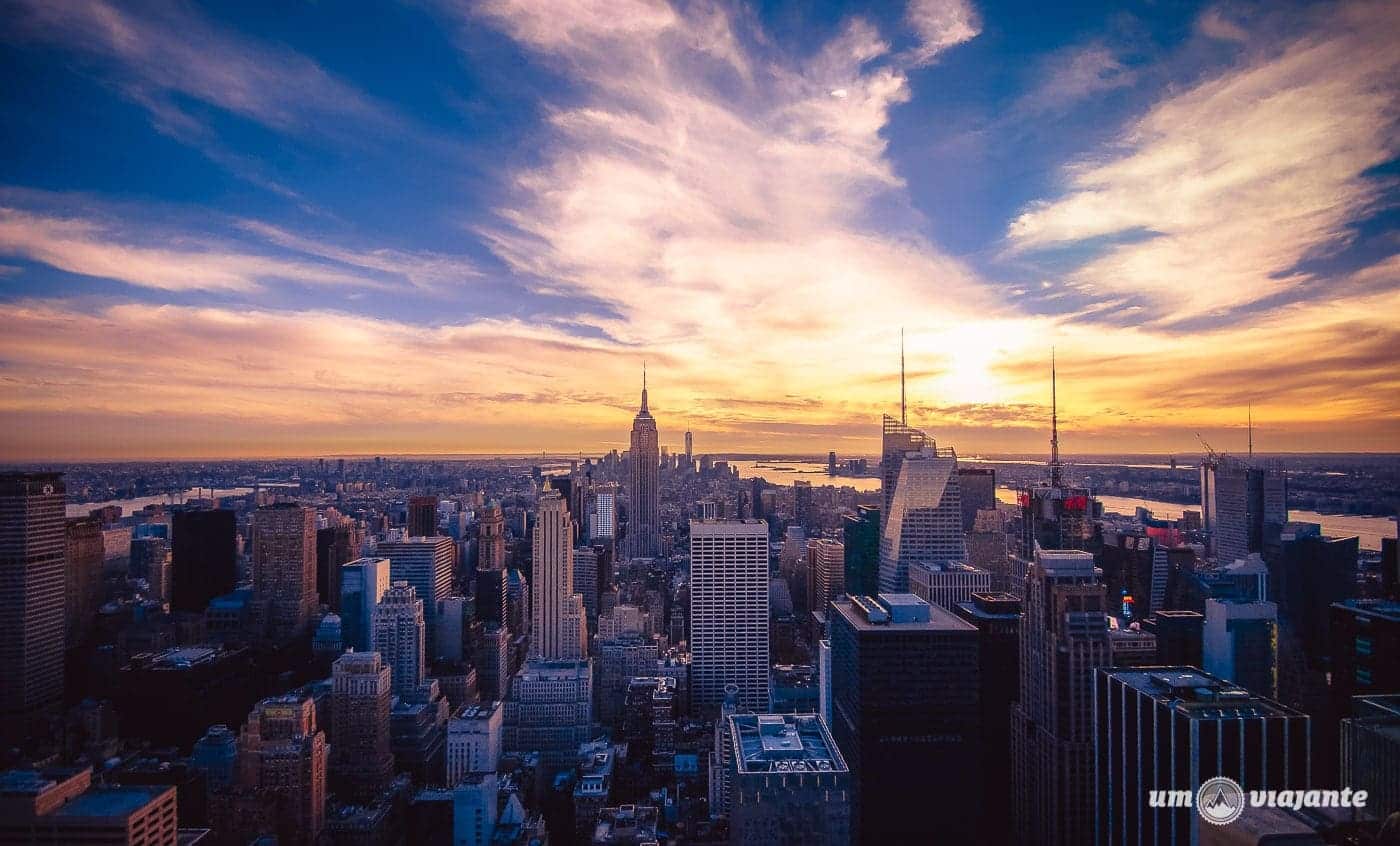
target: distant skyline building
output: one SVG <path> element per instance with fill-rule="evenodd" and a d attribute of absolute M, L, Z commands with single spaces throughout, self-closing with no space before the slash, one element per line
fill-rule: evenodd
<path fill-rule="evenodd" d="M 951 449 L 938 449 L 929 438 L 921 449 L 903 454 L 881 537 L 879 582 L 882 593 L 901 593 L 909 591 L 909 565 L 914 562 L 937 564 L 963 562 L 967 556 L 961 524 L 961 505 L 956 453 Z"/>
<path fill-rule="evenodd" d="M 958 470 L 962 517 L 962 529 L 964 533 L 972 532 L 979 511 L 997 509 L 996 490 L 996 477 L 994 469 L 961 467 Z"/>
<path fill-rule="evenodd" d="M 1018 491 L 1017 498 L 1021 514 L 1021 557 L 1028 561 L 1034 559 L 1037 547 L 1049 550 L 1084 550 L 1092 538 L 1099 504 L 1088 489 L 1066 482 L 1059 451 L 1055 366 L 1052 353 L 1052 418 L 1048 481 L 1028 485 Z"/>
<path fill-rule="evenodd" d="M 0 738 L 10 745 L 27 741 L 40 718 L 62 705 L 64 689 L 65 603 L 65 516 L 66 490 L 62 473 L 4 473 L 0 475 Z"/>
<path fill-rule="evenodd" d="M 401 541 L 381 542 L 375 553 L 390 560 L 390 582 L 405 581 L 414 587 L 418 598 L 424 603 L 428 642 L 432 642 L 436 636 L 436 617 L 438 600 L 451 594 L 455 556 L 455 542 L 448 536 L 411 537 Z"/>
<path fill-rule="evenodd" d="M 478 518 L 478 571 L 500 571 L 506 568 L 505 524 L 503 510 L 498 502 L 493 501 L 486 504 L 481 511 Z"/>
<path fill-rule="evenodd" d="M 1234 457 L 1218 457 L 1213 470 L 1214 522 L 1212 528 L 1212 546 L 1217 561 L 1228 562 L 1246 558 L 1251 553 L 1263 553 L 1267 545 L 1276 544 L 1283 528 L 1287 521 L 1287 477 L 1280 466 L 1257 466 Z"/>
<path fill-rule="evenodd" d="M 1092 716 L 1094 670 L 1112 665 L 1105 587 L 1096 575 L 1093 555 L 1084 551 L 1039 549 L 1027 575 L 1021 633 L 1018 701 L 1012 712 L 1013 788 L 1012 842 L 1072 846 L 1092 842 L 1095 816 Z"/>
<path fill-rule="evenodd" d="M 306 633 L 319 602 L 316 590 L 316 534 L 314 509 L 293 503 L 279 503 L 258 509 L 252 520 L 254 589 L 257 596 L 269 603 L 268 635 L 276 642 L 292 641 Z"/>
<path fill-rule="evenodd" d="M 532 617 L 530 651 L 531 658 L 562 659 L 584 658 L 588 656 L 586 615 L 582 596 L 574 592 L 574 529 L 567 501 L 558 491 L 546 491 L 538 501 L 532 541 L 531 608 Z"/>
<path fill-rule="evenodd" d="M 892 502 L 905 456 L 913 452 L 920 451 L 931 442 L 923 431 L 908 426 L 904 420 L 897 420 L 885 414 L 882 419 L 881 474 L 882 507 L 880 511 L 882 531 L 889 516 Z"/>
<path fill-rule="evenodd" d="M 690 569 L 691 689 L 693 714 L 711 713 L 723 702 L 725 685 L 737 685 L 741 705 L 757 713 L 769 711 L 769 588 L 768 525 L 762 520 L 690 521 Z"/>
<path fill-rule="evenodd" d="M 105 546 L 101 519 L 91 517 L 67 519 L 65 529 L 65 614 L 66 646 L 70 649 L 85 643 L 93 630 L 98 606 L 101 601 Z M 156 554 L 157 561 L 147 562 L 146 576 L 155 589 L 153 593 L 159 596 L 161 573 L 159 569 L 165 556 Z M 151 539 L 152 544 L 165 543 L 157 539 Z"/>
<path fill-rule="evenodd" d="M 237 583 L 236 516 L 231 509 L 174 510 L 171 529 L 172 569 L 172 610 L 178 612 L 202 613 L 213 598 L 233 591 Z"/>
<path fill-rule="evenodd" d="M 388 788 L 394 778 L 394 762 L 390 742 L 390 719 L 393 692 L 391 668 L 378 652 L 350 652 L 339 657 L 332 666 L 331 723 L 336 732 L 335 743 L 331 745 L 329 761 L 330 773 L 336 795 L 341 801 L 371 802 Z"/>
<path fill-rule="evenodd" d="M 431 537 L 438 535 L 438 515 L 439 497 L 431 495 L 410 496 L 407 505 L 406 533 L 408 537 Z"/>
<path fill-rule="evenodd" d="M 630 438 L 628 500 L 629 516 L 626 539 L 626 547 L 629 557 L 652 557 L 657 555 L 659 544 L 659 437 L 656 422 L 649 411 L 645 369 L 644 369 L 640 409 L 635 417 Z"/>
<path fill-rule="evenodd" d="M 981 736 L 979 645 L 976 627 L 910 594 L 884 594 L 878 597 L 848 597 L 833 602 L 830 622 L 832 735 L 853 775 L 852 842 L 867 844 L 922 842 L 934 831 L 949 843 L 980 843 Z M 933 774 L 940 774 L 937 789 L 928 787 Z"/>
<path fill-rule="evenodd" d="M 990 591 L 992 581 L 990 573 L 959 562 L 937 563 L 914 562 L 909 565 L 909 592 L 932 604 L 954 612 L 958 603 L 970 602 L 974 593 L 985 593 Z"/>
<path fill-rule="evenodd" d="M 382 597 L 374 612 L 373 633 L 374 649 L 391 669 L 393 690 L 396 696 L 405 697 L 415 694 L 426 676 L 425 635 L 425 619 L 424 604 L 412 586 L 405 582 L 395 581 Z"/>
<path fill-rule="evenodd" d="M 589 516 L 590 522 L 590 538 L 595 541 L 612 540 L 617 536 L 617 507 L 618 485 L 609 483 L 595 487 L 593 495 L 593 509 Z"/>

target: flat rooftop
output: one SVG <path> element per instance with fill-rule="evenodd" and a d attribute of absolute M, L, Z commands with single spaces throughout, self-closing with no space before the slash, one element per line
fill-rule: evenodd
<path fill-rule="evenodd" d="M 779 772 L 844 772 L 848 769 L 828 731 L 818 716 L 809 714 L 773 715 L 746 714 L 730 717 L 737 772 L 741 774 Z"/>
<path fill-rule="evenodd" d="M 46 817 L 69 818 L 125 818 L 137 812 L 168 791 L 174 791 L 175 787 L 167 785 L 128 785 L 117 787 L 94 787 L 79 795 L 51 813 Z"/>
<path fill-rule="evenodd" d="M 888 631 L 901 632 L 920 631 L 976 631 L 975 627 L 940 606 L 931 605 L 913 594 L 882 594 L 878 597 L 863 597 L 833 601 L 831 607 L 859 631 L 868 632 Z"/>
<path fill-rule="evenodd" d="M 1240 686 L 1212 675 L 1198 668 L 1187 666 L 1160 666 L 1156 667 L 1105 669 L 1101 672 L 1182 713 L 1200 719 L 1226 719 L 1256 717 L 1302 717 L 1301 713 L 1277 702 L 1255 694 Z"/>

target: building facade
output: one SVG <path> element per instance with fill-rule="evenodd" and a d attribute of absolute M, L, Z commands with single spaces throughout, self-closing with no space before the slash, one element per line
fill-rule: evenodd
<path fill-rule="evenodd" d="M 719 520 L 690 522 L 690 598 L 692 714 L 713 713 L 723 700 L 725 684 L 737 685 L 742 705 L 756 712 L 767 712 L 769 701 L 769 593 L 768 526 L 763 520 Z"/>

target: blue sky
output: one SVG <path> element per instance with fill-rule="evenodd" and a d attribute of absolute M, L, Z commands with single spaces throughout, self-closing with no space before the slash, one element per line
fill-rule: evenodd
<path fill-rule="evenodd" d="M 1082 433 L 1081 449 L 1187 450 L 1199 429 L 1229 440 L 1247 402 L 1278 449 L 1400 449 L 1396 374 L 1400 288 L 1396 218 L 1396 8 L 1391 4 L 1152 3 L 1123 7 L 927 0 L 905 3 L 527 2 L 128 4 L 24 0 L 6 3 L 0 66 L 0 307 L 10 331 L 0 347 L 12 457 L 596 449 L 621 441 L 642 360 L 652 364 L 654 406 L 722 449 L 868 449 L 875 415 L 889 406 L 899 325 L 907 327 L 915 411 L 931 430 L 971 451 L 1038 448 L 1043 439 L 1048 348 L 1059 348 L 1067 420 Z"/>

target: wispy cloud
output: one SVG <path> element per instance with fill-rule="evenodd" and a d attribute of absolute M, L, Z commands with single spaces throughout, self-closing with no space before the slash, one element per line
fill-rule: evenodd
<path fill-rule="evenodd" d="M 971 40 L 980 34 L 982 25 L 979 14 L 969 0 L 911 0 L 906 11 L 906 19 L 920 41 L 912 52 L 911 58 L 917 66 L 931 63 L 939 54 L 952 47 Z"/>
<path fill-rule="evenodd" d="M 1065 195 L 1029 206 L 1011 225 L 1007 236 L 1015 249 L 1026 251 L 1137 232 L 1151 236 L 1108 247 L 1069 276 L 1074 283 L 1101 296 L 1123 293 L 1142 294 L 1155 303 L 1157 316 L 1172 319 L 1226 310 L 1286 293 L 1308 279 L 1295 265 L 1347 238 L 1349 226 L 1374 211 L 1385 185 L 1367 171 L 1397 156 L 1397 90 L 1392 82 L 1400 72 L 1400 54 L 1392 48 L 1400 34 L 1400 13 L 1393 4 L 1352 4 L 1286 44 L 1264 43 L 1250 49 L 1238 67 L 1164 99 L 1128 127 L 1114 147 L 1069 169 Z"/>

